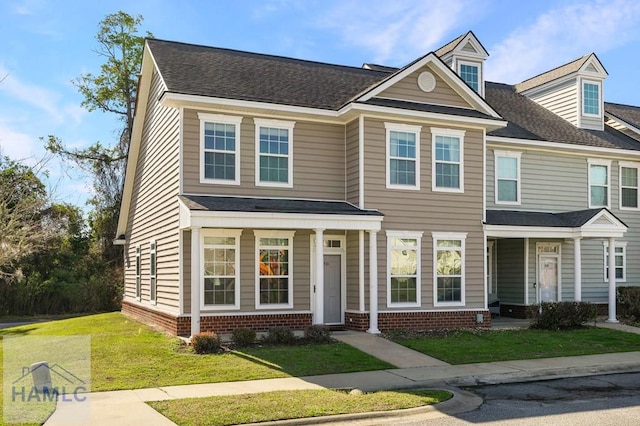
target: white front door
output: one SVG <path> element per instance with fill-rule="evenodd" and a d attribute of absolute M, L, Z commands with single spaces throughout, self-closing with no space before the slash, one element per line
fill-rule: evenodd
<path fill-rule="evenodd" d="M 537 302 L 554 302 L 559 300 L 560 268 L 560 243 L 537 243 Z"/>

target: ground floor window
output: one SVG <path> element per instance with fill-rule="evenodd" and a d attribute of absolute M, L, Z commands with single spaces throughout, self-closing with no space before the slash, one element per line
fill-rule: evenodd
<path fill-rule="evenodd" d="M 615 277 L 617 282 L 626 282 L 626 242 L 615 242 Z M 608 241 L 604 241 L 604 279 L 606 283 L 609 279 L 609 246 Z"/>
<path fill-rule="evenodd" d="M 156 303 L 157 293 L 157 273 L 156 269 L 157 267 L 156 244 L 154 240 L 150 244 L 150 300 L 152 303 Z"/>
<path fill-rule="evenodd" d="M 136 281 L 135 296 L 137 300 L 140 300 L 141 296 L 141 249 L 138 245 L 136 248 Z"/>
<path fill-rule="evenodd" d="M 203 306 L 210 308 L 239 308 L 239 251 L 240 230 L 205 230 L 203 234 L 203 278 L 204 282 L 203 289 Z"/>
<path fill-rule="evenodd" d="M 292 272 L 293 268 L 292 255 L 293 240 L 294 232 L 290 231 L 255 231 L 257 259 L 256 302 L 256 308 L 273 308 L 292 307 Z"/>
<path fill-rule="evenodd" d="M 434 269 L 434 306 L 457 305 L 464 305 L 464 279 L 465 245 L 466 233 L 433 233 Z"/>
<path fill-rule="evenodd" d="M 387 282 L 387 305 L 396 307 L 401 306 L 420 306 L 420 251 L 422 232 L 413 232 L 387 231 L 387 263 L 388 267 Z"/>

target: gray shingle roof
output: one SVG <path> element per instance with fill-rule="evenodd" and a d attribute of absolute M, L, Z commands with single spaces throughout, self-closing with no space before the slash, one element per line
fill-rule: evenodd
<path fill-rule="evenodd" d="M 608 113 L 613 116 L 618 118 L 635 127 L 640 129 L 640 107 L 621 104 L 605 102 L 605 113 Z"/>
<path fill-rule="evenodd" d="M 388 76 L 387 72 L 260 54 L 174 42 L 151 39 L 147 42 L 169 92 L 232 99 L 236 99 L 333 110 L 338 109 L 354 96 Z"/>
<path fill-rule="evenodd" d="M 378 216 L 383 216 L 383 214 L 376 210 L 363 210 L 347 202 L 341 201 L 324 201 L 292 199 L 253 198 L 235 197 L 213 196 L 201 196 L 183 195 L 178 197 L 190 210 L 203 211 L 225 211 L 244 212 L 267 213 L 295 213 L 312 214 Z"/>
<path fill-rule="evenodd" d="M 477 118 L 494 119 L 496 118 L 476 110 L 465 108 L 451 107 L 440 105 L 419 103 L 392 99 L 380 98 L 373 98 L 363 102 L 356 102 L 363 104 L 411 110 L 461 116 Z"/>
<path fill-rule="evenodd" d="M 597 214 L 606 208 L 599 208 L 597 209 L 591 209 L 559 213 L 524 211 L 487 210 L 485 224 L 490 225 L 519 226 L 554 227 L 561 227 L 574 228 L 583 226 L 585 224 Z"/>
<path fill-rule="evenodd" d="M 580 69 L 591 55 L 590 53 L 575 60 L 563 65 L 535 76 L 515 85 L 515 87 L 518 92 L 522 92 L 541 85 L 577 71 Z"/>

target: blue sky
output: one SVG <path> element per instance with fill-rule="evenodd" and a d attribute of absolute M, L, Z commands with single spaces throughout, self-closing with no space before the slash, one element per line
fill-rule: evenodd
<path fill-rule="evenodd" d="M 98 112 L 89 113 L 80 106 L 81 98 L 70 81 L 84 72 L 97 72 L 102 59 L 94 52 L 97 24 L 106 14 L 121 11 L 144 16 L 143 29 L 151 31 L 157 38 L 281 55 L 359 67 L 364 61 L 400 67 L 472 29 L 490 54 L 485 66 L 486 79 L 493 81 L 515 83 L 591 52 L 596 53 L 609 73 L 604 88 L 606 101 L 640 105 L 640 78 L 636 75 L 640 64 L 640 3 L 636 0 L 580 0 L 552 1 L 540 0 L 524 2 L 511 0 L 262 0 L 208 1 L 168 0 L 104 1 L 68 0 L 2 0 L 0 4 L 0 78 L 7 77 L 0 85 L 0 153 L 35 164 L 45 154 L 39 139 L 53 133 L 71 146 L 80 147 L 98 141 L 109 144 L 116 140 L 118 124 L 112 116 Z M 57 200 L 82 205 L 90 194 L 90 184 L 77 172 L 53 159 L 47 163 L 49 185 Z"/>

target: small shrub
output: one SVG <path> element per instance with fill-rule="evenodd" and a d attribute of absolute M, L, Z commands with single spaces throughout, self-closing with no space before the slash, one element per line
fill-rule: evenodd
<path fill-rule="evenodd" d="M 232 341 L 236 346 L 241 347 L 245 347 L 249 346 L 255 342 L 256 338 L 256 333 L 254 330 L 247 328 L 239 328 L 232 331 Z"/>
<path fill-rule="evenodd" d="M 572 328 L 581 326 L 587 322 L 591 321 L 595 321 L 597 312 L 596 308 L 593 304 L 586 302 L 544 302 L 527 307 L 527 317 L 532 319 L 531 328 L 536 328 L 550 330 L 555 330 Z"/>
<path fill-rule="evenodd" d="M 210 332 L 202 332 L 193 336 L 191 340 L 191 344 L 195 353 L 200 354 L 206 354 L 217 353 L 221 352 L 221 342 L 220 338 L 216 333 Z"/>
<path fill-rule="evenodd" d="M 617 299 L 620 310 L 619 314 L 623 317 L 629 317 L 640 321 L 640 287 L 619 287 L 617 290 Z"/>
<path fill-rule="evenodd" d="M 267 335 L 263 337 L 263 342 L 268 344 L 283 345 L 287 345 L 291 344 L 295 341 L 295 337 L 293 332 L 290 328 L 286 327 L 273 327 L 269 329 Z"/>
<path fill-rule="evenodd" d="M 330 328 L 320 325 L 313 325 L 306 328 L 304 332 L 304 337 L 306 341 L 313 343 L 328 343 L 332 341 Z"/>

